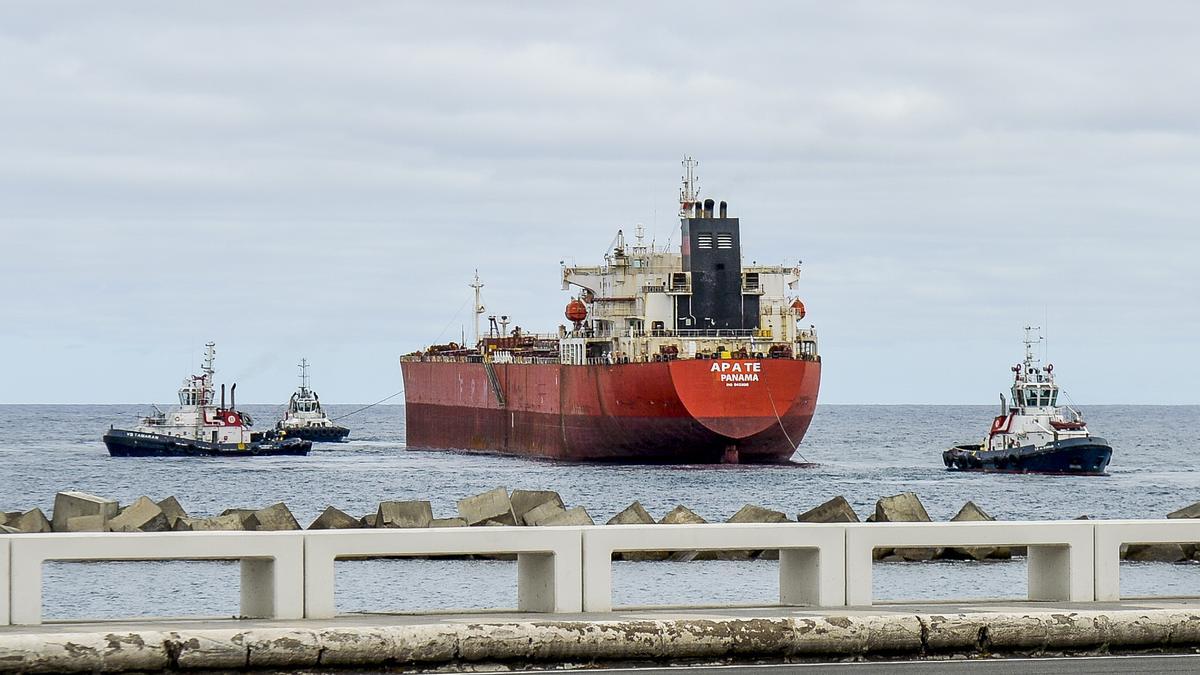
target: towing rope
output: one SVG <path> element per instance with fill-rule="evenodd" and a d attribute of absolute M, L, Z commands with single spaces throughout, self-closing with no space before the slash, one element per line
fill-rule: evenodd
<path fill-rule="evenodd" d="M 398 396 L 404 393 L 403 388 L 401 390 L 374 403 L 364 406 L 349 413 L 337 417 L 331 418 L 331 421 L 337 421 L 351 416 L 381 404 Z"/>
<path fill-rule="evenodd" d="M 805 464 L 811 464 L 803 454 L 798 451 L 798 444 L 794 444 L 783 424 L 780 416 L 777 410 L 769 385 L 766 388 L 770 402 L 778 423 L 790 446 L 794 448 L 794 452 L 799 455 Z"/>

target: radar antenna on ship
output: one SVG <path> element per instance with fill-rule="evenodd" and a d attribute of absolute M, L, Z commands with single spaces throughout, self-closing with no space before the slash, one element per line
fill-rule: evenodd
<path fill-rule="evenodd" d="M 694 172 L 699 163 L 690 156 L 685 156 L 682 162 L 684 173 L 682 180 L 683 184 L 680 190 L 680 217 L 687 217 L 692 212 L 694 204 L 698 201 L 700 191 L 698 185 L 699 181 Z"/>
<path fill-rule="evenodd" d="M 210 376 L 214 374 L 215 370 L 213 366 L 215 355 L 215 342 L 210 341 L 205 344 L 206 349 L 202 366 L 202 370 L 206 375 Z"/>

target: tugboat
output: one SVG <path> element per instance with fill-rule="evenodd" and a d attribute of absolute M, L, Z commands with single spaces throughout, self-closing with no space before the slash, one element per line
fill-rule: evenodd
<path fill-rule="evenodd" d="M 216 344 L 208 341 L 200 375 L 187 376 L 178 392 L 180 406 L 167 413 L 155 407 L 153 414 L 143 418 L 133 430 L 111 428 L 102 438 L 111 456 L 117 457 L 146 456 L 222 456 L 307 455 L 311 449 L 311 442 L 298 438 L 281 438 L 273 432 L 256 432 L 249 430 L 253 422 L 249 415 L 236 409 L 234 397 L 237 384 L 231 386 L 229 406 L 225 406 L 225 385 L 221 386 L 221 403 L 214 406 L 213 367 Z"/>
<path fill-rule="evenodd" d="M 305 439 L 309 441 L 326 441 L 335 442 L 344 440 L 350 429 L 333 423 L 322 409 L 317 393 L 308 387 L 307 360 L 302 358 L 300 365 L 300 387 L 291 396 L 283 419 L 277 422 L 276 429 L 280 436 Z"/>
<path fill-rule="evenodd" d="M 1041 336 L 1035 340 L 1031 337 L 1037 327 L 1026 327 L 1025 354 L 1023 362 L 1013 366 L 1014 380 L 1011 390 L 1014 405 L 1010 408 L 1002 393 L 1000 415 L 993 420 L 989 434 L 981 444 L 958 445 L 943 452 L 944 463 L 949 470 L 1030 473 L 1103 475 L 1111 458 L 1112 448 L 1106 440 L 1090 434 L 1080 412 L 1071 407 L 1058 405 L 1059 388 L 1054 379 L 1052 363 L 1043 367 L 1035 357 L 1033 347 L 1041 342 Z"/>

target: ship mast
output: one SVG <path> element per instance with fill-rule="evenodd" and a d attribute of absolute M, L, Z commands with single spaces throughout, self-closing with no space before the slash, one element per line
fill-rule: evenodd
<path fill-rule="evenodd" d="M 303 357 L 299 365 L 300 369 L 300 387 L 302 392 L 306 392 L 308 388 L 308 381 L 307 368 L 308 366 L 306 358 Z"/>
<path fill-rule="evenodd" d="M 1032 337 L 1033 331 L 1040 331 L 1040 327 L 1026 326 L 1024 343 L 1025 347 L 1025 354 L 1024 363 L 1027 374 L 1033 366 L 1035 358 L 1033 351 L 1033 345 L 1041 343 L 1042 338 L 1039 336 L 1036 340 Z"/>
<path fill-rule="evenodd" d="M 474 315 L 474 342 L 476 346 L 479 344 L 480 336 L 480 320 L 486 309 L 482 302 L 481 295 L 481 288 L 484 286 L 479 279 L 478 270 L 476 269 L 473 283 L 469 285 L 474 291 L 474 304 L 475 308 Z"/>
<path fill-rule="evenodd" d="M 690 156 L 685 156 L 682 162 L 684 169 L 684 174 L 682 178 L 683 185 L 680 190 L 680 217 L 688 217 L 692 212 L 693 206 L 697 201 L 699 197 L 699 180 L 695 175 L 695 169 L 699 163 Z"/>

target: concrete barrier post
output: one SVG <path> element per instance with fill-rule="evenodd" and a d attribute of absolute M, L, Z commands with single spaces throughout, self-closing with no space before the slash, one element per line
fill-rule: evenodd
<path fill-rule="evenodd" d="M 10 625 L 10 548 L 9 537 L 0 538 L 0 626 Z"/>
<path fill-rule="evenodd" d="M 590 612 L 612 611 L 612 557 L 615 552 L 663 550 L 693 551 L 708 550 L 780 550 L 780 603 L 786 605 L 841 606 L 845 604 L 845 542 L 843 525 L 837 524 L 803 524 L 790 522 L 762 524 L 623 525 L 583 528 L 583 610 Z"/>
<path fill-rule="evenodd" d="M 25 535 L 12 542 L 10 558 L 11 622 L 18 625 L 36 625 L 42 623 L 42 567 L 46 561 L 59 560 L 92 561 L 138 560 L 242 560 L 242 616 L 297 620 L 303 616 L 303 541 L 299 534 L 277 533 L 205 532 L 201 533 L 82 533 Z"/>
<path fill-rule="evenodd" d="M 872 573 L 872 551 L 877 547 L 1028 545 L 1028 597 L 1032 600 L 1062 600 L 1084 602 L 1094 600 L 1095 570 L 1094 533 L 1091 521 L 965 522 L 947 523 L 880 523 L 848 525 L 846 533 L 846 562 L 847 604 L 854 606 L 871 605 L 873 598 Z"/>
<path fill-rule="evenodd" d="M 1095 599 L 1099 601 L 1116 601 L 1120 599 L 1120 548 L 1124 544 L 1189 543 L 1200 542 L 1200 520 L 1186 519 L 1172 519 L 1149 521 L 1124 520 L 1112 521 L 1093 521 L 1094 531 L 1094 568 L 1095 572 L 1094 587 Z"/>
<path fill-rule="evenodd" d="M 474 528 L 444 528 L 320 531 L 305 533 L 305 617 L 312 619 L 330 618 L 336 615 L 335 561 L 339 558 L 366 558 L 386 556 L 479 554 L 516 554 L 518 569 L 518 610 L 535 612 L 578 612 L 581 607 L 581 548 L 579 527 L 527 528 L 508 526 Z"/>

